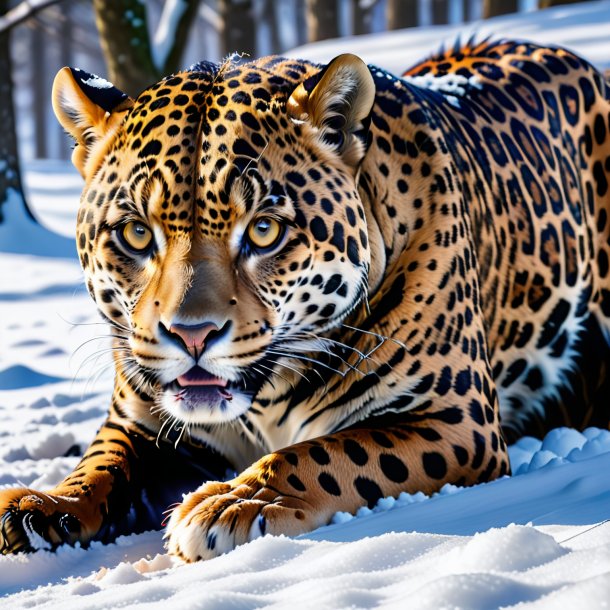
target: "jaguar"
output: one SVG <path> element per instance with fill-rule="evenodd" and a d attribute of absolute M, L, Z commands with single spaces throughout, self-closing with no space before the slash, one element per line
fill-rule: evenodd
<path fill-rule="evenodd" d="M 472 40 L 441 51 L 398 77 L 345 53 L 325 65 L 275 56 L 249 61 L 202 62 L 161 80 L 132 99 L 96 75 L 65 67 L 56 76 L 52 97 L 57 119 L 74 140 L 73 163 L 86 181 L 77 218 L 77 246 L 88 290 L 112 333 L 115 383 L 108 417 L 72 474 L 50 491 L 11 487 L 0 491 L 0 546 L 5 554 L 110 539 L 122 533 L 160 527 L 165 514 L 167 551 L 189 562 L 210 558 L 265 534 L 297 535 L 328 523 L 337 511 L 353 511 L 404 491 L 433 493 L 447 483 L 466 487 L 510 474 L 507 444 L 526 434 L 540 436 L 557 425 L 609 427 L 608 377 L 610 328 L 610 89 L 601 73 L 569 50 L 516 41 Z"/>

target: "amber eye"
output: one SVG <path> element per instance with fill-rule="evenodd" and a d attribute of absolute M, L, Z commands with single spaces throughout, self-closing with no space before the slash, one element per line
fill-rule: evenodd
<path fill-rule="evenodd" d="M 247 232 L 247 236 L 248 240 L 253 247 L 260 250 L 266 250 L 272 247 L 278 243 L 283 235 L 284 231 L 283 225 L 277 220 L 271 217 L 261 217 L 253 221 L 249 226 Z"/>
<path fill-rule="evenodd" d="M 125 246 L 134 252 L 138 253 L 142 253 L 148 250 L 152 244 L 153 237 L 152 232 L 147 226 L 140 222 L 135 221 L 131 221 L 122 226 L 119 230 L 119 234 Z"/>

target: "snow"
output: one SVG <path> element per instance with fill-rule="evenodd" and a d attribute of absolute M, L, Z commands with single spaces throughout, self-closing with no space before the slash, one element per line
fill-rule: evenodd
<path fill-rule="evenodd" d="M 99 89 L 108 89 L 113 87 L 112 83 L 103 78 L 96 75 L 91 75 L 90 78 L 83 80 L 83 83 L 91 87 Z"/>
<path fill-rule="evenodd" d="M 610 574 L 610 431 L 591 428 L 581 432 L 563 427 L 549 433 L 543 441 L 526 437 L 509 448 L 514 476 L 466 489 L 448 485 L 430 498 L 421 493 L 382 499 L 374 509 L 362 508 L 354 515 L 338 513 L 330 525 L 295 539 L 265 536 L 204 564 L 184 565 L 164 552 L 161 531 L 122 537 L 112 544 L 93 543 L 89 549 L 65 547 L 51 553 L 0 557 L 0 593 L 4 608 L 100 608 L 121 607 L 162 608 L 404 608 L 608 608 Z M 5 208 L 10 224 L 0 226 L 0 485 L 24 485 L 43 489 L 52 487 L 72 470 L 106 414 L 112 383 L 107 334 L 84 287 L 72 239 L 81 182 L 79 175 L 63 163 L 37 163 L 29 166 L 24 178 L 37 214 L 50 229 L 33 225 L 14 200 Z M 566 43 L 595 61 L 610 66 L 610 2 L 596 2 L 523 16 L 499 19 L 478 28 L 482 35 L 491 29 L 543 41 Z M 399 70 L 437 48 L 440 39 L 454 35 L 455 28 L 431 28 L 406 34 L 401 32 L 309 47 L 306 55 L 316 60 L 350 50 L 385 68 Z M 453 82 L 457 95 L 466 83 Z"/>
<path fill-rule="evenodd" d="M 6 221 L 0 225 L 0 251 L 7 253 L 35 255 L 51 257 L 74 258 L 76 251 L 75 242 L 46 229 L 33 221 L 28 215 L 20 195 L 13 189 L 9 189 L 7 199 L 1 210 Z"/>
<path fill-rule="evenodd" d="M 165 65 L 175 38 L 178 26 L 183 14 L 188 8 L 188 2 L 185 0 L 166 0 L 163 5 L 163 9 L 159 23 L 153 39 L 152 49 L 153 62 L 158 70 L 163 70 Z"/>

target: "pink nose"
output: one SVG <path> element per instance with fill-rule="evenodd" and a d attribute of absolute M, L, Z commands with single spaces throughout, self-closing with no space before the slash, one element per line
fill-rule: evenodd
<path fill-rule="evenodd" d="M 202 324 L 192 325 L 174 324 L 170 326 L 170 332 L 180 337 L 184 344 L 190 352 L 199 352 L 203 351 L 206 339 L 211 332 L 220 330 L 214 323 L 203 323 Z"/>

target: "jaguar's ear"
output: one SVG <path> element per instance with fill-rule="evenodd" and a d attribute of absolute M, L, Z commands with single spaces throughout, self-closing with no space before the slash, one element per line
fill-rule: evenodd
<path fill-rule="evenodd" d="M 351 54 L 343 54 L 332 60 L 322 71 L 299 85 L 288 99 L 287 108 L 290 115 L 297 120 L 309 121 L 319 129 L 320 136 L 338 152 L 348 164 L 356 168 L 365 154 L 371 112 L 375 99 L 375 84 L 369 69 L 359 57 Z"/>
<path fill-rule="evenodd" d="M 133 106 L 133 100 L 108 82 L 101 78 L 78 69 L 63 67 L 56 76 L 53 84 L 52 101 L 56 117 L 65 130 L 76 140 L 76 146 L 72 155 L 72 162 L 86 180 L 90 179 L 99 165 L 108 145 L 128 110 Z"/>

